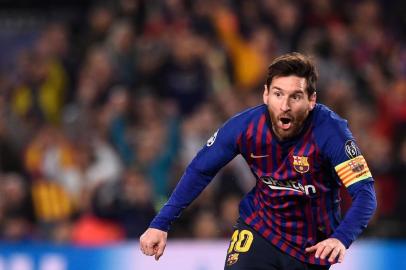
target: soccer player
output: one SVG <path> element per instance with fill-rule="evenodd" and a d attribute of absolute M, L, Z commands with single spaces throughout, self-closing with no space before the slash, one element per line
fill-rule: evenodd
<path fill-rule="evenodd" d="M 256 178 L 256 185 L 242 200 L 239 207 L 239 217 L 228 249 L 224 269 L 292 270 L 297 269 L 329 269 L 330 265 L 343 261 L 346 250 L 365 228 L 376 208 L 376 198 L 371 173 L 348 127 L 347 122 L 324 105 L 316 103 L 316 87 L 317 75 L 315 66 L 308 57 L 298 53 L 290 53 L 276 58 L 268 68 L 268 75 L 263 94 L 264 104 L 249 109 L 229 119 L 208 141 L 187 168 L 171 197 L 151 223 L 149 229 L 140 237 L 140 247 L 143 253 L 150 256 L 155 255 L 156 261 L 163 254 L 167 239 L 167 233 L 171 224 L 208 184 L 218 171 L 239 153 L 244 157 Z M 344 184 L 352 198 L 352 203 L 344 218 L 340 218 L 340 202 L 339 189 Z"/>

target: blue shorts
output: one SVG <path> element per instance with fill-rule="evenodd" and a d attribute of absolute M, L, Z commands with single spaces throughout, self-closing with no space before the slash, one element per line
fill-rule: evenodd
<path fill-rule="evenodd" d="M 330 268 L 329 266 L 323 266 L 310 264 L 302 262 L 288 254 L 284 253 L 246 224 L 243 221 L 239 220 L 236 226 L 230 242 L 225 263 L 224 270 L 326 270 Z"/>

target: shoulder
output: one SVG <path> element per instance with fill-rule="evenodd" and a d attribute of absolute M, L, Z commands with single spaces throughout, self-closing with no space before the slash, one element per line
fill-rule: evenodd
<path fill-rule="evenodd" d="M 267 108 L 265 104 L 262 104 L 257 106 L 249 108 L 235 115 L 228 120 L 224 125 L 230 128 L 236 128 L 242 130 L 246 128 L 249 124 L 250 123 L 261 117 L 265 113 L 267 113 Z"/>
<path fill-rule="evenodd" d="M 251 119 L 257 117 L 261 115 L 265 112 L 267 112 L 267 107 L 265 104 L 261 104 L 254 107 L 249 108 L 239 113 L 232 117 L 233 118 L 246 119 L 244 118 Z"/>
<path fill-rule="evenodd" d="M 214 134 L 207 142 L 207 146 L 210 146 L 214 144 L 214 141 L 218 141 L 222 144 L 230 144 L 237 145 L 238 137 L 247 130 L 251 123 L 255 123 L 255 119 L 259 119 L 267 110 L 266 105 L 259 105 L 254 107 L 249 108 L 235 115 L 227 120 Z"/>
<path fill-rule="evenodd" d="M 352 137 L 350 133 L 348 128 L 348 124 L 347 120 L 341 117 L 336 113 L 326 106 L 322 104 L 316 104 L 314 111 L 313 125 L 315 130 L 316 135 L 320 135 L 325 136 L 334 133 L 335 135 L 339 134 L 345 137 L 351 136 Z"/>
<path fill-rule="evenodd" d="M 348 126 L 348 122 L 326 106 L 321 104 L 317 104 L 314 110 L 313 122 L 314 136 L 317 143 L 321 149 L 324 149 L 324 151 L 337 147 L 344 147 L 345 144 L 352 142 L 354 138 Z"/>
<path fill-rule="evenodd" d="M 326 125 L 340 125 L 344 124 L 347 125 L 347 120 L 341 117 L 336 113 L 328 107 L 325 105 L 317 103 L 314 109 L 314 122 L 317 126 L 317 124 Z"/>

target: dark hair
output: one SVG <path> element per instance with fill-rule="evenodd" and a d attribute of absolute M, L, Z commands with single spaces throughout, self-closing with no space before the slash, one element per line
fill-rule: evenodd
<path fill-rule="evenodd" d="M 295 75 L 302 78 L 306 78 L 307 86 L 306 90 L 309 97 L 316 91 L 316 84 L 318 76 L 317 73 L 316 68 L 313 62 L 309 57 L 302 54 L 295 52 L 285 54 L 278 57 L 272 62 L 268 68 L 268 74 L 266 83 L 269 88 L 273 78 L 275 77 Z"/>

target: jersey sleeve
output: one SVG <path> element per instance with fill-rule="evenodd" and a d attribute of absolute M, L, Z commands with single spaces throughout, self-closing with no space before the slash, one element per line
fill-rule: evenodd
<path fill-rule="evenodd" d="M 352 198 L 352 205 L 348 210 L 344 218 L 330 237 L 337 238 L 348 248 L 351 244 L 361 233 L 365 229 L 375 210 L 377 205 L 375 192 L 373 186 L 373 179 L 367 164 L 350 131 L 346 121 L 331 113 L 332 117 L 328 119 L 329 123 L 321 126 L 325 132 L 321 137 L 325 140 L 322 145 L 323 154 L 326 156 L 333 167 L 338 180 L 347 188 Z"/>
<path fill-rule="evenodd" d="M 218 130 L 214 134 L 205 145 L 198 153 L 186 169 L 183 175 L 168 201 L 153 220 L 150 225 L 151 228 L 156 228 L 161 230 L 168 231 L 172 222 L 179 217 L 183 209 L 187 207 L 202 191 L 210 182 L 219 170 L 235 157 L 239 152 L 237 145 L 237 139 L 240 133 L 241 122 L 238 118 L 234 117 L 227 122 Z"/>
<path fill-rule="evenodd" d="M 358 182 L 366 180 L 367 181 L 373 181 L 372 176 L 366 161 L 361 152 L 353 136 L 348 127 L 347 121 L 343 120 L 334 114 L 325 125 L 322 134 L 322 149 L 323 153 L 327 158 L 333 167 L 339 181 L 347 188 Z"/>

